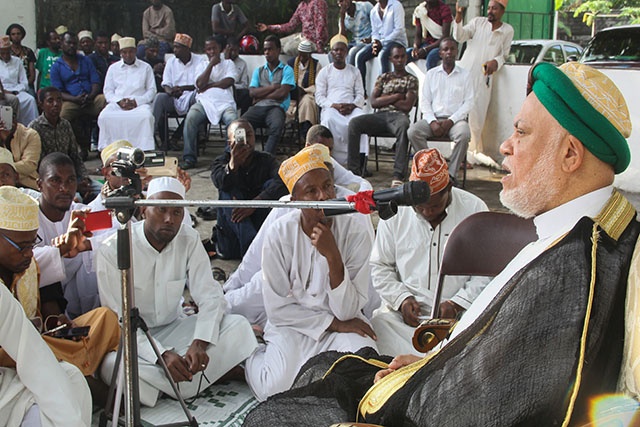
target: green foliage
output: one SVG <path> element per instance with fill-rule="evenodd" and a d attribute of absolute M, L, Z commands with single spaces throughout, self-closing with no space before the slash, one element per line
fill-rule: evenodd
<path fill-rule="evenodd" d="M 640 0 L 575 0 L 571 3 L 566 5 L 566 9 L 572 11 L 574 17 L 582 16 L 583 21 L 587 26 L 591 26 L 596 16 L 600 14 L 608 14 L 615 10 L 620 10 L 620 16 L 630 18 L 632 23 L 640 23 Z"/>

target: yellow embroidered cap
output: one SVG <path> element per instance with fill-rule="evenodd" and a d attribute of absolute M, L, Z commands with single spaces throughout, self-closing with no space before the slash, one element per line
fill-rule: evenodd
<path fill-rule="evenodd" d="M 296 183 L 309 171 L 317 169 L 323 169 L 328 170 L 325 160 L 328 149 L 325 145 L 315 144 L 306 147 L 300 151 L 294 156 L 287 159 L 282 163 L 279 169 L 279 175 L 291 193 Z"/>
<path fill-rule="evenodd" d="M 119 33 L 114 33 L 111 37 L 110 41 L 112 42 L 110 43 L 117 42 L 123 37 L 118 34 Z"/>
<path fill-rule="evenodd" d="M 314 147 L 314 149 L 318 150 L 324 162 L 327 163 L 332 164 L 332 161 L 329 148 L 325 145 L 318 143 L 314 143 L 316 144 L 312 144 L 308 147 Z"/>
<path fill-rule="evenodd" d="M 0 164 L 9 164 L 14 170 L 15 172 L 15 165 L 12 153 L 4 147 L 0 147 Z"/>
<path fill-rule="evenodd" d="M 178 43 L 183 45 L 189 48 L 191 48 L 193 39 L 189 35 L 180 33 L 176 33 L 174 40 L 174 43 Z"/>
<path fill-rule="evenodd" d="M 506 9 L 508 4 L 508 1 L 510 0 L 495 0 L 496 2 L 500 4 Z"/>
<path fill-rule="evenodd" d="M 131 37 L 122 37 L 122 38 L 118 40 L 119 46 L 121 50 L 128 48 L 136 48 L 136 43 L 135 38 Z"/>
<path fill-rule="evenodd" d="M 102 161 L 103 167 L 108 162 L 109 158 L 115 154 L 121 148 L 127 147 L 132 148 L 132 144 L 125 140 L 119 140 L 110 144 L 101 151 L 100 156 Z"/>
<path fill-rule="evenodd" d="M 415 154 L 413 159 L 410 180 L 413 181 L 421 180 L 429 184 L 430 190 L 432 195 L 437 193 L 446 188 L 450 180 L 448 168 L 446 161 L 438 150 L 434 149 L 424 149 L 419 151 Z"/>
<path fill-rule="evenodd" d="M 334 36 L 333 36 L 330 41 L 330 47 L 333 48 L 336 43 L 343 43 L 346 45 L 348 45 L 348 40 L 344 35 L 338 34 Z"/>
<path fill-rule="evenodd" d="M 2 186 L 0 189 L 0 229 L 15 231 L 31 231 L 39 228 L 38 215 L 39 208 L 37 201 L 13 186 Z"/>
<path fill-rule="evenodd" d="M 54 30 L 58 35 L 62 35 L 68 31 L 68 29 L 67 27 L 63 25 L 59 25 L 59 26 L 54 29 Z"/>

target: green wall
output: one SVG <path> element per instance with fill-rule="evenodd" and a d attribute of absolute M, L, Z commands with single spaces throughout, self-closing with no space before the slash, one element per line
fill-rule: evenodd
<path fill-rule="evenodd" d="M 554 14 L 554 0 L 510 0 L 505 14 L 502 20 L 513 26 L 514 30 L 514 40 L 525 39 L 548 39 L 552 38 Z M 485 0 L 485 9 L 489 1 Z"/>

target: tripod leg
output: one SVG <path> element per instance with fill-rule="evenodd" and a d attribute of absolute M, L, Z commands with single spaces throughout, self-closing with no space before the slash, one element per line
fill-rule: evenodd
<path fill-rule="evenodd" d="M 104 409 L 100 416 L 99 427 L 106 427 L 108 420 L 112 420 L 114 415 L 113 408 L 114 399 L 116 395 L 116 388 L 118 376 L 120 369 L 121 360 L 122 358 L 123 338 L 121 335 L 120 342 L 116 355 L 115 365 L 111 377 L 108 394 L 107 401 Z"/>
<path fill-rule="evenodd" d="M 197 422 L 190 412 L 175 382 L 171 376 L 170 372 L 163 358 L 161 353 L 149 331 L 147 326 L 143 319 L 139 315 L 138 311 L 134 307 L 136 319 L 135 326 L 141 328 L 145 334 L 152 347 L 160 365 L 161 366 L 168 381 L 187 418 L 191 426 L 198 426 Z"/>

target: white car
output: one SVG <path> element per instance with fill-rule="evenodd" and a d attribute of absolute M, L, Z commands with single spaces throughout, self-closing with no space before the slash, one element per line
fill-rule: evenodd
<path fill-rule="evenodd" d="M 582 52 L 583 48 L 575 43 L 559 40 L 549 40 L 539 39 L 537 40 L 521 40 L 513 41 L 511 45 L 511 50 L 506 62 L 507 64 L 524 65 L 532 65 L 538 62 L 548 62 L 560 65 L 566 62 L 578 60 Z"/>

